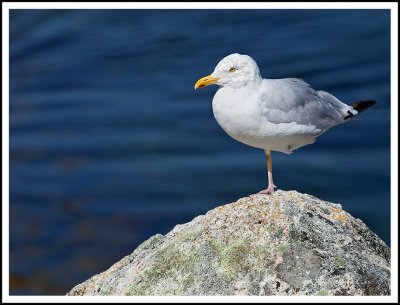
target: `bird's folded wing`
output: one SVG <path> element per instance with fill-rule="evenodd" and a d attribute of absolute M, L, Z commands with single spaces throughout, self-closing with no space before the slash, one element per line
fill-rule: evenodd
<path fill-rule="evenodd" d="M 290 123 L 295 123 L 299 125 L 314 126 L 316 129 L 325 130 L 342 122 L 343 118 L 342 109 L 327 100 L 315 90 L 310 87 L 307 83 L 300 79 L 292 78 L 284 79 L 269 79 L 263 81 L 259 97 L 261 101 L 262 113 L 268 122 L 275 124 Z"/>

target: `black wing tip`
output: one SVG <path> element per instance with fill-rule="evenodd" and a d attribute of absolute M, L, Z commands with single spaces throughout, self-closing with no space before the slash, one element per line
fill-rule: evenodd
<path fill-rule="evenodd" d="M 359 113 L 374 105 L 377 102 L 374 100 L 361 100 L 350 105 L 350 106 Z M 347 110 L 347 114 L 344 118 L 344 120 L 348 119 L 354 116 L 354 114 L 349 110 L 348 112 Z"/>
<path fill-rule="evenodd" d="M 365 110 L 375 104 L 377 102 L 374 100 L 361 100 L 352 104 L 349 105 L 359 112 L 361 112 Z"/>

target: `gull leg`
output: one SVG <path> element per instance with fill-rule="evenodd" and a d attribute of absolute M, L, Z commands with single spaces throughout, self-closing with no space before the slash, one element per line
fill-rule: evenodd
<path fill-rule="evenodd" d="M 261 194 L 269 194 L 273 193 L 276 187 L 273 182 L 272 169 L 272 159 L 270 150 L 266 149 L 265 151 L 267 158 L 268 177 L 268 188 L 259 192 Z"/>

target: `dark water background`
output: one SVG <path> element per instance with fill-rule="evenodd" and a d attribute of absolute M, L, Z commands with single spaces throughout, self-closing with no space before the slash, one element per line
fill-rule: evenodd
<path fill-rule="evenodd" d="M 309 193 L 326 200 L 341 203 L 346 210 L 362 220 L 389 245 L 390 237 L 390 12 L 386 10 L 12 10 L 10 14 L 10 294 L 64 294 L 75 285 L 102 271 L 132 251 L 142 242 L 156 233 L 165 234 L 177 224 L 187 222 L 215 207 L 256 192 L 267 186 L 264 151 L 246 146 L 228 137 L 217 124 L 210 109 L 215 87 L 194 91 L 193 86 L 197 79 L 210 73 L 219 60 L 231 53 L 237 52 L 250 55 L 258 62 L 262 75 L 270 78 L 301 77 L 315 88 L 328 90 L 346 103 L 368 98 L 376 99 L 379 103 L 352 122 L 336 127 L 324 135 L 313 145 L 302 148 L 291 155 L 273 153 L 275 182 L 282 189 Z"/>

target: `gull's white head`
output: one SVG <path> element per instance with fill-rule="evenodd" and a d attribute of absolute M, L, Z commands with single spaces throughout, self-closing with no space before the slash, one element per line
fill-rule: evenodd
<path fill-rule="evenodd" d="M 253 83 L 259 83 L 262 79 L 260 74 L 259 69 L 255 61 L 249 56 L 236 53 L 227 56 L 220 61 L 214 70 L 212 74 L 209 75 L 198 80 L 195 85 L 195 89 L 204 87 L 212 84 L 216 84 L 222 87 L 239 88 L 247 85 Z"/>

